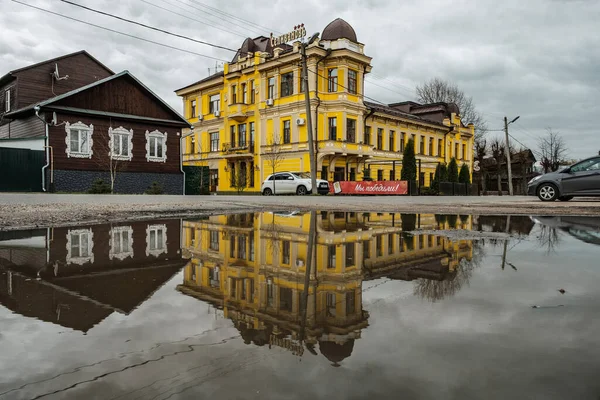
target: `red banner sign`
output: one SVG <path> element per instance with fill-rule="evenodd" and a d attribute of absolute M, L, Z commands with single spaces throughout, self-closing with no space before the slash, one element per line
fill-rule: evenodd
<path fill-rule="evenodd" d="M 403 195 L 408 194 L 408 181 L 364 181 L 360 182 L 352 181 L 340 181 L 335 183 L 334 181 L 332 190 L 334 194 L 347 194 L 370 195 Z"/>

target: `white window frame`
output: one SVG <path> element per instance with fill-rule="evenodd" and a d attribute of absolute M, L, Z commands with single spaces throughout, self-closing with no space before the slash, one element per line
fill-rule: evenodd
<path fill-rule="evenodd" d="M 111 260 L 116 259 L 123 260 L 129 257 L 134 258 L 133 245 L 133 228 L 130 226 L 120 226 L 118 227 L 113 227 L 110 232 L 110 246 L 109 257 Z M 129 241 L 127 249 L 123 249 L 123 245 L 122 241 L 123 237 L 123 233 L 127 233 Z M 117 251 L 116 240 L 120 241 L 119 242 L 120 251 Z"/>
<path fill-rule="evenodd" d="M 11 110 L 11 103 L 10 101 L 11 89 L 7 89 L 5 92 L 5 112 L 10 112 Z"/>
<path fill-rule="evenodd" d="M 91 229 L 77 229 L 75 230 L 68 230 L 67 235 L 67 242 L 66 246 L 67 250 L 67 256 L 66 260 L 67 264 L 74 264 L 81 265 L 94 262 L 93 245 L 93 233 Z M 86 252 L 87 256 L 82 256 L 80 255 L 76 257 L 72 253 L 72 248 L 71 248 L 73 236 L 79 236 L 79 244 L 80 250 L 82 249 L 81 244 L 82 243 L 81 238 L 84 234 L 88 236 Z"/>
<path fill-rule="evenodd" d="M 167 158 L 167 132 L 163 133 L 157 130 L 151 131 L 153 132 L 146 131 L 146 155 L 147 161 L 156 162 L 166 162 Z M 163 152 L 162 157 L 152 156 L 150 154 L 150 144 L 152 138 L 162 140 L 163 144 L 162 149 L 163 147 Z"/>
<path fill-rule="evenodd" d="M 215 112 L 220 112 L 221 107 L 220 106 L 221 99 L 220 98 L 220 93 L 218 93 L 209 96 L 209 113 L 213 114 L 213 116 Z"/>
<path fill-rule="evenodd" d="M 121 126 L 118 128 L 113 129 L 111 126 L 109 129 L 109 141 L 110 157 L 115 160 L 130 161 L 132 160 L 132 141 L 133 131 L 132 129 L 128 130 Z M 122 136 L 126 138 L 128 147 L 127 154 L 122 154 L 122 148 L 121 149 L 121 154 L 117 154 L 114 152 L 115 136 L 121 137 Z M 122 146 L 122 141 L 118 141 L 121 148 Z"/>
<path fill-rule="evenodd" d="M 164 253 L 167 253 L 167 228 L 165 224 L 158 224 L 154 225 L 149 225 L 146 229 L 146 256 L 152 255 L 156 257 Z M 151 246 L 151 235 L 150 237 L 152 231 L 157 232 L 162 230 L 162 239 L 161 243 L 154 243 L 156 246 Z M 154 250 L 152 247 L 155 247 Z M 159 244 L 161 247 L 159 248 Z M 155 239 L 156 241 L 156 234 Z"/>
<path fill-rule="evenodd" d="M 65 140 L 66 144 L 66 153 L 69 158 L 87 158 L 91 159 L 93 154 L 93 126 L 91 123 L 89 126 L 79 121 L 79 122 L 71 124 L 67 122 L 65 125 L 66 136 Z M 88 136 L 88 152 L 79 152 L 71 150 L 71 141 L 70 139 L 72 130 L 79 132 L 78 138 L 81 143 L 82 132 Z"/>

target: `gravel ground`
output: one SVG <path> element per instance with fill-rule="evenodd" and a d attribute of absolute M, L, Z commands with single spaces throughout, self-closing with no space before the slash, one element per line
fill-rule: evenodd
<path fill-rule="evenodd" d="M 600 201 L 595 199 L 578 199 L 568 202 L 543 203 L 536 198 L 521 196 L 507 197 L 465 197 L 351 196 L 280 196 L 274 197 L 252 196 L 160 196 L 138 195 L 73 195 L 51 194 L 12 194 L 0 194 L 0 230 L 24 229 L 127 220 L 137 220 L 161 217 L 190 217 L 210 214 L 267 211 L 312 210 L 367 212 L 387 212 L 502 215 L 600 215 Z"/>

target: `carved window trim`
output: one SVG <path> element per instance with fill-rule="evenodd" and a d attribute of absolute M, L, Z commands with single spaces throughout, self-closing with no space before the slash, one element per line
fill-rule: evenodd
<path fill-rule="evenodd" d="M 113 227 L 110 232 L 110 246 L 109 257 L 111 260 L 117 258 L 115 259 L 123 260 L 129 257 L 134 258 L 133 243 L 134 242 L 133 235 L 133 228 L 130 226 L 120 226 L 118 227 Z M 128 249 L 123 249 L 122 236 L 126 231 L 128 235 Z M 120 241 L 119 245 L 121 251 L 117 252 L 116 240 Z"/>
<path fill-rule="evenodd" d="M 113 129 L 111 126 L 109 129 L 109 141 L 110 157 L 115 160 L 127 161 L 131 161 L 132 157 L 132 141 L 133 131 L 132 129 L 128 130 L 121 126 L 118 128 Z M 115 136 L 125 136 L 127 139 L 127 154 L 115 154 L 114 149 L 114 143 Z"/>
<path fill-rule="evenodd" d="M 153 132 L 146 131 L 146 155 L 147 161 L 154 162 L 166 162 L 167 158 L 167 132 L 163 133 L 157 130 L 151 131 Z M 151 139 L 156 139 L 162 141 L 162 152 L 163 152 L 161 157 L 156 156 L 151 156 Z"/>
<path fill-rule="evenodd" d="M 66 246 L 67 250 L 67 256 L 66 260 L 67 264 L 72 264 L 83 265 L 89 262 L 92 263 L 94 262 L 93 246 L 93 233 L 91 229 L 77 229 L 75 230 L 68 230 L 67 235 L 67 242 Z M 73 239 L 74 236 L 77 236 L 80 250 L 85 248 L 87 256 L 81 256 L 81 251 L 79 256 L 74 256 L 72 251 Z M 84 247 L 82 247 L 82 237 L 87 235 L 87 245 Z"/>
<path fill-rule="evenodd" d="M 68 121 L 65 125 L 66 136 L 65 140 L 66 146 L 66 153 L 69 158 L 87 158 L 91 159 L 93 154 L 93 126 L 91 123 L 89 126 L 79 121 L 79 122 L 71 124 Z M 81 142 L 81 135 L 83 131 L 87 135 L 88 143 L 88 152 L 73 151 L 71 148 L 71 131 L 78 131 L 79 133 L 78 141 Z"/>
<path fill-rule="evenodd" d="M 164 253 L 167 253 L 167 228 L 165 224 L 157 224 L 153 225 L 149 225 L 146 229 L 146 256 L 152 255 L 156 257 Z M 156 242 L 152 244 L 151 237 L 151 232 L 155 232 L 154 240 Z M 159 240 L 157 232 L 162 231 L 162 236 L 159 243 Z"/>

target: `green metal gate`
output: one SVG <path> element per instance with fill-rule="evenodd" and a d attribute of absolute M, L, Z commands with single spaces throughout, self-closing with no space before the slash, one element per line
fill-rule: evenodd
<path fill-rule="evenodd" d="M 24 149 L 4 148 L 0 148 L 0 192 L 4 191 L 27 192 L 38 192 L 42 191 L 42 168 L 45 164 L 45 155 L 44 151 L 40 151 Z"/>

